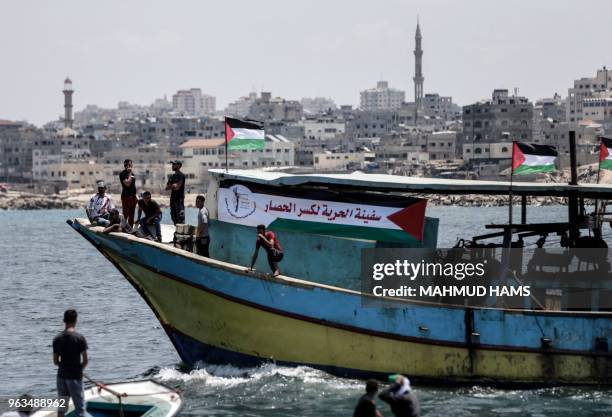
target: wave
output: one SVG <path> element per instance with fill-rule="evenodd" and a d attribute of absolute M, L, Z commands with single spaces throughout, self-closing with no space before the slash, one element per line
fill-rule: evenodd
<path fill-rule="evenodd" d="M 162 368 L 153 376 L 161 381 L 174 382 L 182 382 L 203 381 L 210 386 L 217 386 L 230 387 L 262 380 L 284 379 L 294 382 L 301 382 L 305 384 L 311 384 L 324 385 L 326 389 L 350 390 L 363 390 L 363 381 L 336 377 L 321 371 L 306 366 L 290 367 L 278 366 L 272 362 L 257 367 L 241 368 L 230 365 L 213 365 L 199 362 L 197 368 L 187 373 L 173 368 Z"/>

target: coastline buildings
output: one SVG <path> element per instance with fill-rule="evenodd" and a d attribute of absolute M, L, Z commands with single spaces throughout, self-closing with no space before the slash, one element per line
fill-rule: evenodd
<path fill-rule="evenodd" d="M 216 110 L 216 98 L 206 94 L 202 94 L 202 90 L 199 88 L 193 88 L 186 90 L 180 90 L 172 96 L 172 108 L 179 114 L 190 116 L 197 116 L 214 114 Z"/>
<path fill-rule="evenodd" d="M 376 87 L 362 91 L 360 94 L 360 108 L 365 111 L 397 110 L 400 108 L 405 100 L 405 92 L 397 89 L 390 88 L 387 81 L 378 81 Z"/>
<path fill-rule="evenodd" d="M 181 157 L 183 164 L 182 170 L 187 178 L 187 186 L 205 187 L 208 180 L 208 170 L 212 168 L 224 168 L 226 159 L 225 152 L 225 137 L 211 139 L 195 138 L 190 139 L 180 146 L 182 152 Z M 227 156 L 228 168 L 233 169 L 274 168 L 288 167 L 295 165 L 295 155 L 294 144 L 283 136 L 266 134 L 264 150 L 242 150 L 230 151 Z"/>
<path fill-rule="evenodd" d="M 568 89 L 567 104 L 567 121 L 572 122 L 576 122 L 587 119 L 591 116 L 590 111 L 592 102 L 588 102 L 587 110 L 588 116 L 583 113 L 584 103 L 584 99 L 595 98 L 599 98 L 603 99 L 607 97 L 611 97 L 612 85 L 612 71 L 604 67 L 602 69 L 598 69 L 595 77 L 586 77 L 575 80 L 573 87 Z"/>

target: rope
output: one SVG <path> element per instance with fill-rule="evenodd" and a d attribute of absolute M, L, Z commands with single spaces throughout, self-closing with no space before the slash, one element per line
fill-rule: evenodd
<path fill-rule="evenodd" d="M 126 397 L 129 395 L 126 393 L 119 393 L 109 388 L 105 385 L 94 380 L 84 373 L 83 375 L 88 381 L 92 383 L 97 387 L 100 393 L 103 390 L 107 391 L 113 395 L 117 397 L 119 405 L 119 417 L 124 417 L 122 398 Z"/>

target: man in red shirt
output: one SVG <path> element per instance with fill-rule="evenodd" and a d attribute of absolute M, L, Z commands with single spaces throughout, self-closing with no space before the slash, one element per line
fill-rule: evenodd
<path fill-rule="evenodd" d="M 267 259 L 273 274 L 271 275 L 276 276 L 281 275 L 277 264 L 283 259 L 283 254 L 282 249 L 274 233 L 271 231 L 266 232 L 265 225 L 258 225 L 256 229 L 257 231 L 257 237 L 255 251 L 252 258 L 251 267 L 246 271 L 252 271 L 257 258 L 260 246 L 263 246 L 267 253 Z"/>

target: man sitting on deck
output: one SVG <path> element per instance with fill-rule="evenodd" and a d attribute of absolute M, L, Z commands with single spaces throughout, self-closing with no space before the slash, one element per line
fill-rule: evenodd
<path fill-rule="evenodd" d="M 114 208 L 114 206 L 110 195 L 106 195 L 106 184 L 102 181 L 97 182 L 98 191 L 96 194 L 92 195 L 86 208 L 87 215 L 92 225 L 97 225 L 107 227 L 110 223 L 109 218 L 110 210 Z"/>
<path fill-rule="evenodd" d="M 159 204 L 151 198 L 151 194 L 149 191 L 145 191 L 142 195 L 142 199 L 138 201 L 138 217 L 137 221 L 140 225 L 143 232 L 157 241 L 161 241 L 161 228 L 160 224 L 162 217 L 162 213 Z M 150 225 L 154 225 L 156 234 L 154 237 L 149 229 Z M 145 216 L 141 218 L 143 211 Z"/>
<path fill-rule="evenodd" d="M 255 251 L 252 258 L 251 267 L 246 271 L 252 271 L 258 255 L 259 249 L 262 245 L 266 251 L 268 262 L 272 271 L 272 275 L 276 276 L 280 275 L 278 264 L 282 259 L 284 255 L 281 247 L 273 231 L 266 232 L 265 225 L 258 225 L 256 229 L 258 234 Z"/>
<path fill-rule="evenodd" d="M 103 233 L 119 232 L 126 233 L 132 233 L 132 228 L 129 223 L 121 213 L 120 215 L 119 211 L 115 208 L 110 211 L 110 225 L 104 229 Z"/>

